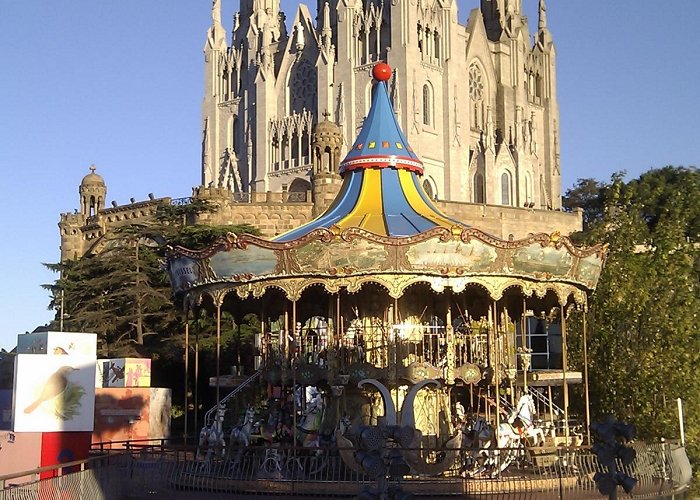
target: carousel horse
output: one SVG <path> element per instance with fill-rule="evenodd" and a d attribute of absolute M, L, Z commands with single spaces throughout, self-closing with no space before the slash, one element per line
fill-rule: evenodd
<path fill-rule="evenodd" d="M 320 450 L 320 441 L 321 439 L 320 430 L 325 408 L 324 400 L 321 393 L 315 388 L 307 387 L 306 396 L 306 407 L 302 413 L 301 418 L 301 423 L 297 425 L 294 435 L 294 443 L 304 448 L 316 448 L 312 456 L 316 457 L 322 454 L 322 450 Z M 299 456 L 296 454 L 287 461 L 287 468 L 295 468 L 302 472 L 304 469 Z"/>
<path fill-rule="evenodd" d="M 508 467 L 515 457 L 512 449 L 517 443 L 509 433 L 494 432 L 494 429 L 483 416 L 478 416 L 471 424 L 467 423 L 463 428 L 462 449 L 467 452 L 467 459 L 463 467 L 463 475 L 471 477 L 484 473 L 489 473 L 493 478 Z"/>
<path fill-rule="evenodd" d="M 240 448 L 235 461 L 239 461 L 239 460 L 244 448 L 249 446 L 250 442 L 250 435 L 251 435 L 254 422 L 255 411 L 253 407 L 248 407 L 244 415 L 243 423 L 232 428 L 229 438 L 231 449 L 236 448 Z"/>
<path fill-rule="evenodd" d="M 536 410 L 533 397 L 529 394 L 524 394 L 518 401 L 513 411 L 510 415 L 506 423 L 501 423 L 499 427 L 499 435 L 505 435 L 518 444 L 522 443 L 523 438 L 526 438 L 536 446 L 544 445 L 545 441 L 545 436 L 542 429 L 534 424 L 534 415 Z"/>
<path fill-rule="evenodd" d="M 317 458 L 324 454 L 321 448 L 321 435 L 320 430 L 325 408 L 324 400 L 321 393 L 315 388 L 307 387 L 305 398 L 306 402 L 306 407 L 301 416 L 301 420 L 292 433 L 285 421 L 291 416 L 284 415 L 284 411 L 271 412 L 269 422 L 263 425 L 263 437 L 269 444 L 261 468 L 268 473 L 281 474 L 284 468 L 291 472 L 301 472 L 305 470 L 301 456 L 296 453 L 291 453 L 286 456 L 275 446 L 275 442 L 286 441 L 290 436 L 293 443 L 304 448 L 313 448 L 309 470 L 313 473 L 320 471 L 326 466 Z M 277 422 L 272 421 L 277 418 Z"/>
<path fill-rule="evenodd" d="M 330 435 L 319 433 L 319 448 L 311 457 L 309 462 L 308 473 L 310 476 L 318 473 L 327 468 L 332 459 L 332 455 L 337 455 L 337 441 L 336 432 L 343 436 L 351 426 L 351 418 L 347 415 L 343 415 L 339 420 L 333 431 Z"/>
<path fill-rule="evenodd" d="M 304 447 L 318 447 L 320 443 L 320 434 L 319 432 L 325 408 L 323 397 L 319 391 L 314 389 L 310 391 L 307 390 L 306 407 L 302 414 L 301 422 L 297 427 L 295 434 L 295 439 L 296 443 Z"/>
<path fill-rule="evenodd" d="M 223 427 L 224 416 L 226 412 L 225 406 L 220 404 L 217 409 L 214 421 L 211 425 L 205 425 L 200 432 L 199 441 L 196 456 L 198 461 L 202 461 L 203 469 L 207 471 L 210 470 L 212 461 L 214 457 L 219 457 L 223 458 L 225 454 L 226 444 L 224 436 Z"/>
<path fill-rule="evenodd" d="M 232 428 L 230 435 L 230 440 L 231 446 L 249 446 L 250 442 L 250 434 L 251 436 L 254 421 L 255 411 L 253 407 L 248 407 L 244 415 L 243 423 Z"/>

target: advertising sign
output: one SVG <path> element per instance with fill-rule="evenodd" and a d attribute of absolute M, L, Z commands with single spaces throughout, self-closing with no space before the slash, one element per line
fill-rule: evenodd
<path fill-rule="evenodd" d="M 15 383 L 13 403 L 13 430 L 19 432 L 93 431 L 94 405 L 95 359 L 60 355 L 20 354 L 16 356 L 15 369 Z"/>

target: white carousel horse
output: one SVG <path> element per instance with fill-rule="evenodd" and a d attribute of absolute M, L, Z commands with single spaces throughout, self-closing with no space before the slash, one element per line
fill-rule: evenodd
<path fill-rule="evenodd" d="M 203 461 L 202 467 L 206 471 L 210 470 L 212 460 L 215 456 L 222 457 L 225 455 L 226 444 L 224 436 L 223 427 L 224 416 L 226 412 L 225 406 L 220 404 L 217 409 L 214 421 L 210 426 L 205 425 L 201 430 L 200 434 L 196 457 L 198 461 Z"/>
<path fill-rule="evenodd" d="M 536 410 L 533 397 L 529 394 L 524 394 L 519 400 L 506 423 L 501 423 L 498 430 L 499 440 L 501 435 L 508 436 L 512 441 L 520 443 L 524 437 L 528 439 L 536 446 L 544 445 L 545 441 L 545 435 L 542 429 L 534 424 L 534 415 Z M 521 425 L 515 425 L 518 419 Z"/>
<path fill-rule="evenodd" d="M 506 422 L 501 422 L 496 433 L 483 417 L 477 418 L 466 438 L 465 443 L 472 448 L 475 464 L 470 474 L 477 474 L 489 470 L 492 476 L 496 475 L 506 469 L 517 457 L 527 438 L 536 446 L 545 444 L 544 430 L 534 425 L 533 416 L 535 412 L 534 402 L 531 395 L 527 394 L 521 397 Z M 518 420 L 520 425 L 515 425 Z"/>
<path fill-rule="evenodd" d="M 320 442 L 321 438 L 320 431 L 325 409 L 325 403 L 321 393 L 315 386 L 307 386 L 305 393 L 306 406 L 301 416 L 301 423 L 298 424 L 294 432 L 294 443 L 305 448 L 315 448 L 315 452 L 311 458 L 314 459 L 320 456 L 324 452 L 320 448 Z M 304 468 L 300 456 L 296 454 L 291 454 L 287 459 L 285 466 L 289 471 L 303 472 Z M 317 468 L 315 459 L 311 465 L 312 468 Z"/>
<path fill-rule="evenodd" d="M 465 475 L 474 476 L 488 471 L 491 476 L 495 476 L 506 469 L 516 456 L 512 452 L 512 447 L 518 443 L 514 440 L 511 434 L 499 432 L 495 433 L 493 428 L 484 417 L 478 416 L 470 427 L 465 426 L 463 430 L 462 448 L 470 451 L 469 455 L 470 459 L 465 466 Z"/>
<path fill-rule="evenodd" d="M 295 432 L 296 442 L 304 447 L 318 447 L 320 443 L 320 437 L 319 432 L 325 408 L 324 400 L 321 393 L 316 390 L 311 391 L 307 391 L 307 396 L 306 407 L 302 415 L 301 423 L 297 427 L 297 432 Z"/>
<path fill-rule="evenodd" d="M 325 405 L 322 395 L 315 389 L 306 392 L 307 396 L 306 408 L 302 415 L 301 423 L 297 425 L 294 435 L 294 443 L 306 448 L 316 448 L 309 461 L 308 474 L 318 473 L 326 467 L 324 451 L 320 446 L 321 442 L 320 428 L 325 409 Z M 261 469 L 269 474 L 281 475 L 285 469 L 289 472 L 304 472 L 305 468 L 300 455 L 290 453 L 286 455 L 273 445 L 267 448 Z M 350 425 L 349 417 L 343 417 L 337 427 L 344 433 Z"/>
<path fill-rule="evenodd" d="M 255 411 L 253 407 L 248 407 L 246 410 L 243 423 L 234 427 L 231 431 L 229 440 L 232 448 L 235 446 L 242 446 L 247 447 L 250 443 L 250 434 L 251 436 L 254 421 Z"/>

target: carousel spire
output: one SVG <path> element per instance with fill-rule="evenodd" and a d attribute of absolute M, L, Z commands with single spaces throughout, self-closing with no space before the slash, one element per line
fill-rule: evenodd
<path fill-rule="evenodd" d="M 393 71 L 386 63 L 378 63 L 373 68 L 372 75 L 376 81 L 373 91 L 372 105 L 354 144 L 338 167 L 344 183 L 336 198 L 327 211 L 307 224 L 276 237 L 273 241 L 282 242 L 292 241 L 308 234 L 313 230 L 323 228 L 339 233 L 347 229 L 357 228 L 379 236 L 394 238 L 414 236 L 438 227 L 449 229 L 466 226 L 449 218 L 438 210 L 423 189 L 419 177 L 423 172 L 423 164 L 411 148 L 396 119 L 388 93 L 387 84 Z"/>
<path fill-rule="evenodd" d="M 374 87 L 372 105 L 354 144 L 340 165 L 340 174 L 359 168 L 384 168 L 389 166 L 399 169 L 405 169 L 413 171 L 420 175 L 423 175 L 423 164 L 411 148 L 396 119 L 388 92 L 387 84 L 393 72 L 387 63 L 378 63 L 373 68 L 372 75 L 377 82 Z"/>

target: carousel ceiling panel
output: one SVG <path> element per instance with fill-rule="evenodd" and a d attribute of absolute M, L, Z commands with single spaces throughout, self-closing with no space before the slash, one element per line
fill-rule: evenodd
<path fill-rule="evenodd" d="M 323 272 L 334 274 L 340 271 L 364 271 L 364 272 L 390 269 L 391 265 L 388 249 L 384 245 L 360 238 L 349 241 L 340 241 L 333 245 L 329 245 L 319 241 L 312 241 L 306 245 L 289 251 L 293 266 L 298 272 L 313 273 Z"/>
<path fill-rule="evenodd" d="M 604 261 L 602 257 L 596 253 L 579 259 L 578 266 L 575 277 L 576 281 L 586 284 L 589 288 L 594 289 L 601 274 Z"/>
<path fill-rule="evenodd" d="M 515 273 L 528 274 L 534 275 L 544 273 L 549 275 L 565 277 L 570 275 L 574 261 L 574 257 L 563 247 L 558 248 L 554 247 L 543 247 L 538 243 L 534 243 L 525 247 L 517 249 L 512 253 L 512 269 Z"/>
<path fill-rule="evenodd" d="M 334 235 L 323 231 L 294 242 L 284 243 L 269 242 L 255 237 L 230 235 L 228 240 L 206 251 L 198 252 L 175 250 L 169 260 L 169 271 L 174 292 L 187 291 L 197 287 L 230 286 L 256 283 L 264 288 L 270 284 L 291 291 L 284 283 L 301 280 L 324 283 L 329 291 L 345 287 L 339 280 L 353 278 L 386 284 L 394 296 L 400 296 L 405 283 L 420 281 L 430 283 L 434 290 L 441 291 L 448 286 L 458 293 L 471 283 L 482 284 L 500 296 L 504 282 L 523 283 L 523 289 L 533 289 L 534 284 L 542 284 L 541 289 L 553 289 L 559 284 L 570 285 L 586 290 L 594 288 L 603 266 L 604 251 L 602 247 L 585 250 L 576 249 L 560 236 L 554 239 L 547 235 L 537 235 L 519 242 L 493 240 L 470 229 L 468 233 L 445 233 L 423 234 L 420 238 L 390 239 L 356 231 Z"/>
<path fill-rule="evenodd" d="M 452 269 L 464 272 L 493 272 L 497 258 L 497 250 L 481 241 L 474 239 L 466 243 L 460 240 L 442 241 L 438 239 L 431 239 L 413 245 L 407 250 L 406 255 L 412 268 L 417 269 Z"/>
<path fill-rule="evenodd" d="M 216 253 L 209 258 L 209 264 L 213 273 L 216 278 L 223 279 L 233 276 L 250 275 L 266 275 L 274 273 L 278 266 L 278 257 L 275 251 L 265 248 L 250 245 L 247 249 L 241 249 L 235 248 Z"/>

